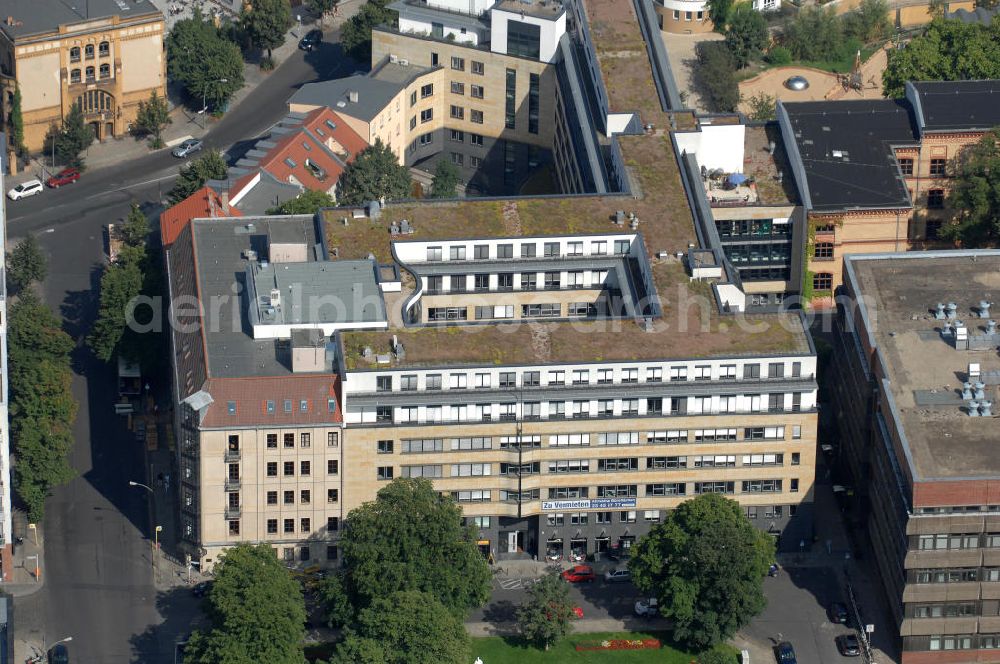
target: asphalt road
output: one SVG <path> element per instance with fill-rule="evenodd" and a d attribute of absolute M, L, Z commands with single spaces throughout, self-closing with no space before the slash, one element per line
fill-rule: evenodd
<path fill-rule="evenodd" d="M 44 573 L 45 585 L 39 593 L 16 600 L 16 636 L 42 645 L 72 635 L 71 661 L 98 664 L 138 663 L 147 664 L 173 663 L 175 641 L 187 635 L 198 612 L 197 603 L 185 589 L 158 594 L 153 585 L 149 540 L 149 509 L 145 490 L 128 486 L 128 480 L 144 481 L 143 452 L 112 408 L 117 388 L 113 369 L 94 360 L 82 343 L 97 313 L 97 283 L 103 263 L 102 226 L 125 216 L 132 201 L 145 202 L 150 212 L 156 212 L 156 202 L 168 189 L 181 161 L 163 152 L 87 173 L 77 184 L 8 205 L 10 238 L 37 234 L 49 259 L 49 276 L 43 288 L 48 303 L 64 317 L 66 329 L 77 339 L 72 389 L 80 407 L 74 430 L 76 442 L 71 461 L 78 474 L 69 484 L 57 488 L 46 505 Z M 263 133 L 285 114 L 287 97 L 302 83 L 352 72 L 357 66 L 340 58 L 338 48 L 325 43 L 325 48 L 307 55 L 297 51 L 208 133 L 205 146 L 239 154 L 251 141 L 243 140 Z"/>

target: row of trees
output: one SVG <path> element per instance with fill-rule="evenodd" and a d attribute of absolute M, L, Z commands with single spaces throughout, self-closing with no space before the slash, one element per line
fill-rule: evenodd
<path fill-rule="evenodd" d="M 328 664 L 464 664 L 471 661 L 470 642 L 463 623 L 470 609 L 483 605 L 490 595 L 490 571 L 475 543 L 475 532 L 462 524 L 462 510 L 452 498 L 437 493 L 428 479 L 397 479 L 379 491 L 376 500 L 351 511 L 341 545 L 343 567 L 320 583 L 318 591 L 331 627 L 342 629 L 343 636 Z M 675 639 L 692 648 L 706 651 L 698 662 L 716 664 L 730 660 L 712 647 L 727 639 L 765 606 L 761 583 L 774 554 L 771 538 L 752 526 L 736 502 L 712 493 L 684 503 L 636 544 L 630 564 L 634 581 L 641 591 L 659 599 L 662 613 L 673 623 Z M 185 664 L 301 663 L 304 614 L 303 592 L 267 545 L 242 545 L 226 551 L 215 571 L 217 577 L 208 598 L 211 628 L 193 633 L 185 652 Z M 555 574 L 543 577 L 528 589 L 526 601 L 516 611 L 520 633 L 527 643 L 546 650 L 572 629 L 573 605 L 567 585 Z"/>
<path fill-rule="evenodd" d="M 9 373 L 11 438 L 14 454 L 13 487 L 23 503 L 30 522 L 42 521 L 44 514 L 44 502 L 53 487 L 68 481 L 75 475 L 67 457 L 73 445 L 72 427 L 78 408 L 70 390 L 72 376 L 70 354 L 74 347 L 73 340 L 63 331 L 59 320 L 32 290 L 32 285 L 43 280 L 47 272 L 46 260 L 35 237 L 28 234 L 7 256 L 7 284 L 18 299 L 9 307 L 8 363 Z"/>
<path fill-rule="evenodd" d="M 371 62 L 371 33 L 373 28 L 381 24 L 393 25 L 397 19 L 397 12 L 387 7 L 392 0 L 369 0 L 342 26 L 341 37 L 341 44 L 345 52 L 355 60 L 362 63 Z"/>

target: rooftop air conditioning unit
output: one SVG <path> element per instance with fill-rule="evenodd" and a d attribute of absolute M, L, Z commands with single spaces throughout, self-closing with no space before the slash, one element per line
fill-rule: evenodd
<path fill-rule="evenodd" d="M 394 54 L 389 54 L 389 62 L 393 63 L 397 63 L 399 60 L 398 56 Z"/>
<path fill-rule="evenodd" d="M 399 65 L 405 67 L 409 66 L 409 60 L 407 59 L 399 59 Z"/>

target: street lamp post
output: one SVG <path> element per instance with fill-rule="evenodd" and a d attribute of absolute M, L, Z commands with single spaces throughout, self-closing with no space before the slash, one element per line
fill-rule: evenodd
<path fill-rule="evenodd" d="M 155 561 L 156 551 L 158 548 L 158 533 L 162 530 L 162 526 L 154 526 L 154 538 L 151 538 L 151 565 L 155 570 Z M 149 486 L 142 483 L 130 480 L 129 482 L 129 486 L 142 488 L 149 492 L 149 493 L 155 503 L 155 491 Z M 155 504 L 154 506 L 154 520 L 155 518 Z"/>
<path fill-rule="evenodd" d="M 207 112 L 207 101 L 206 97 L 207 95 L 206 90 L 207 89 L 203 88 L 203 102 L 202 109 L 197 113 L 202 116 L 201 124 L 203 131 L 206 127 L 204 116 Z M 223 84 L 228 83 L 228 78 L 221 78 L 211 82 L 214 84 Z"/>
<path fill-rule="evenodd" d="M 43 662 L 43 658 L 47 658 L 49 650 L 55 646 L 64 643 L 71 642 L 73 639 L 72 635 L 64 638 L 47 645 L 43 642 L 42 654 L 31 660 L 28 660 L 36 664 L 40 664 Z"/>

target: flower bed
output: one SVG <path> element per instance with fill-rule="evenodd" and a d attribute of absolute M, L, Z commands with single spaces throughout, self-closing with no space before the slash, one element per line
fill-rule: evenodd
<path fill-rule="evenodd" d="M 578 651 L 624 650 L 633 650 L 656 649 L 661 648 L 661 642 L 656 639 L 612 639 L 596 642 L 581 642 L 574 647 Z"/>

